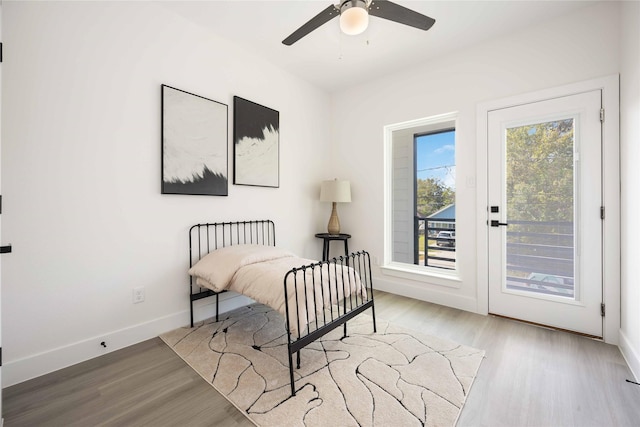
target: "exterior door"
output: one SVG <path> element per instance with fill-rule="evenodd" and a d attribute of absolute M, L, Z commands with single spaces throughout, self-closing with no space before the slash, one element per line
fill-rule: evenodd
<path fill-rule="evenodd" d="M 601 311 L 602 295 L 602 169 L 601 90 L 589 92 L 491 111 L 488 115 L 488 172 L 489 312 L 495 314 L 599 337 L 603 336 Z"/>

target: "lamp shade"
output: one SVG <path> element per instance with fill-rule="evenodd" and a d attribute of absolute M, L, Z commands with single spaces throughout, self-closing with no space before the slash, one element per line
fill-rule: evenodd
<path fill-rule="evenodd" d="M 351 202 L 350 182 L 345 180 L 339 180 L 331 180 L 323 181 L 321 185 L 320 200 L 324 202 L 341 202 L 339 203 Z"/>

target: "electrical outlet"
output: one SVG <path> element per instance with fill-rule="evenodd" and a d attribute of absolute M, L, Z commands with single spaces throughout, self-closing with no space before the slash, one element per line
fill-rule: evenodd
<path fill-rule="evenodd" d="M 133 288 L 133 302 L 134 304 L 144 302 L 145 298 L 145 288 L 143 287 L 135 287 L 137 288 Z"/>

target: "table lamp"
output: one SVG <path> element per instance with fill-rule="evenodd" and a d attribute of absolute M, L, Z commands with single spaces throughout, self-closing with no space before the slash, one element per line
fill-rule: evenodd
<path fill-rule="evenodd" d="M 324 202 L 331 202 L 333 203 L 331 216 L 328 225 L 328 234 L 340 234 L 340 225 L 336 205 L 338 203 L 342 203 L 351 202 L 350 182 L 345 180 L 336 180 L 327 180 L 322 182 L 320 194 L 320 200 Z"/>

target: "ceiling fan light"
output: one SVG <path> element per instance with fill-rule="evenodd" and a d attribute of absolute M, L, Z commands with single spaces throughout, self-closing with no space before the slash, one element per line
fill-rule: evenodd
<path fill-rule="evenodd" d="M 360 1 L 354 6 L 350 0 L 343 5 L 340 16 L 340 27 L 342 32 L 348 35 L 357 35 L 362 33 L 368 28 L 369 16 L 364 2 Z"/>

